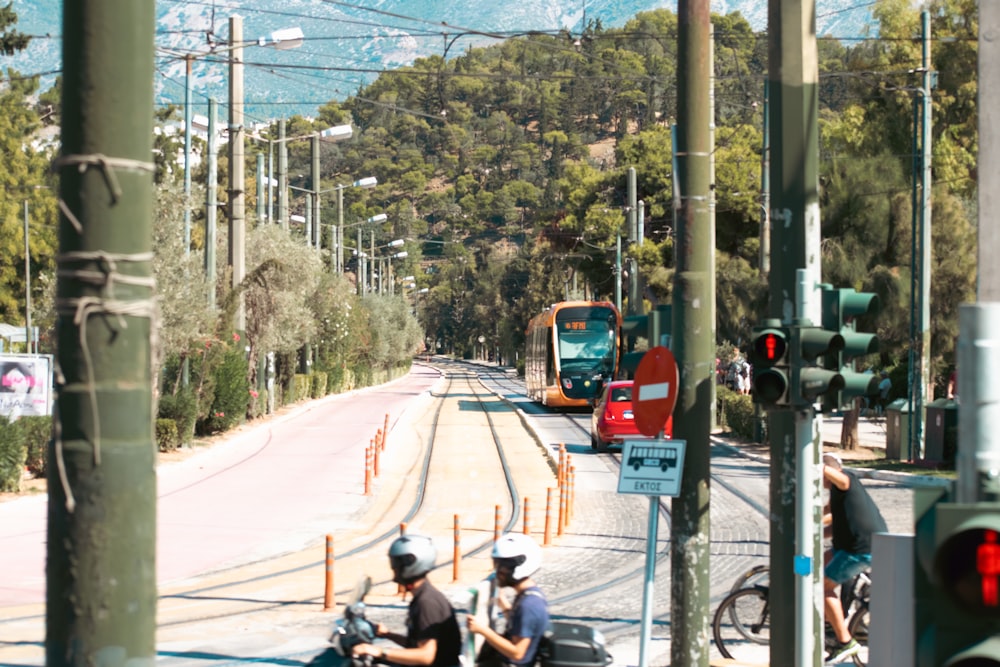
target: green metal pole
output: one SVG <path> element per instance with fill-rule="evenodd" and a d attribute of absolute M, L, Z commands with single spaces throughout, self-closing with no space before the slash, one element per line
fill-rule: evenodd
<path fill-rule="evenodd" d="M 46 664 L 50 666 L 153 664 L 156 657 L 156 490 L 151 339 L 154 299 L 152 259 L 154 0 L 83 0 L 63 4 L 62 149 L 54 164 L 60 176 L 59 256 L 56 300 L 58 365 L 61 370 L 53 442 L 49 448 L 46 621 Z"/>
<path fill-rule="evenodd" d="M 679 367 L 679 397 L 674 413 L 675 437 L 688 442 L 679 496 L 672 503 L 671 602 L 671 663 L 672 667 L 707 666 L 710 651 L 708 627 L 710 586 L 709 457 L 715 352 L 714 289 L 714 232 L 711 213 L 711 184 L 710 79 L 712 64 L 709 56 L 710 12 L 709 0 L 680 0 L 678 7 L 678 147 L 678 191 L 677 268 L 674 282 L 672 340 Z"/>
<path fill-rule="evenodd" d="M 767 316 L 789 325 L 803 318 L 820 323 L 820 300 L 812 296 L 820 280 L 818 173 L 818 60 L 815 36 L 815 0 L 769 0 L 769 87 L 770 183 L 772 188 L 770 294 Z M 776 665 L 820 665 L 822 642 L 816 642 L 809 628 L 822 628 L 819 603 L 819 578 L 823 563 L 819 531 L 811 543 L 796 544 L 796 499 L 799 494 L 818 494 L 818 486 L 798 489 L 801 458 L 806 456 L 818 468 L 818 434 L 811 405 L 794 410 L 770 410 L 769 415 L 770 473 L 770 586 L 771 616 L 770 663 Z M 817 603 L 796 613 L 797 585 L 810 588 Z"/>

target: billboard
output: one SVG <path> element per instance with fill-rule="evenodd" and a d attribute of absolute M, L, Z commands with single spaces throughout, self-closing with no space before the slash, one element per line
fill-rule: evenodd
<path fill-rule="evenodd" d="M 52 414 L 52 371 L 53 357 L 49 355 L 15 354 L 0 354 L 0 414 L 13 421 L 22 416 L 45 416 Z"/>

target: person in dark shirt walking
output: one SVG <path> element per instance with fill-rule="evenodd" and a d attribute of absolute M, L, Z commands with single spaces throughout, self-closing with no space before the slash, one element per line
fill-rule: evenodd
<path fill-rule="evenodd" d="M 392 633 L 382 623 L 376 624 L 376 636 L 390 639 L 402 647 L 388 650 L 373 644 L 359 644 L 352 650 L 355 656 L 370 655 L 388 664 L 439 667 L 457 667 L 460 663 L 461 633 L 454 609 L 447 599 L 427 578 L 427 573 L 436 565 L 436 549 L 429 537 L 417 535 L 403 535 L 390 545 L 389 558 L 395 581 L 413 595 L 408 608 L 406 634 Z"/>
<path fill-rule="evenodd" d="M 874 533 L 887 531 L 886 523 L 875 503 L 853 472 L 844 469 L 838 456 L 826 453 L 823 457 L 823 487 L 829 490 L 829 513 L 824 514 L 823 523 L 832 536 L 832 549 L 826 553 L 824 573 L 824 607 L 826 620 L 832 627 L 837 643 L 830 651 L 827 657 L 827 664 L 839 662 L 857 653 L 861 649 L 856 640 L 850 636 L 837 588 L 871 567 L 871 538 Z"/>

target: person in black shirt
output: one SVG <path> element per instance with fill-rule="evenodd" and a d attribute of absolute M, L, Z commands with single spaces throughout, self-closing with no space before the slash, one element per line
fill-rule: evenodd
<path fill-rule="evenodd" d="M 403 535 L 390 545 L 389 558 L 395 581 L 413 595 L 408 608 L 406 634 L 392 633 L 381 623 L 376 624 L 375 636 L 389 639 L 403 648 L 388 649 L 371 644 L 360 644 L 353 648 L 354 656 L 369 655 L 383 662 L 398 665 L 417 665 L 435 667 L 458 667 L 461 650 L 461 634 L 454 609 L 445 596 L 425 576 L 436 564 L 436 550 L 430 537 L 415 535 Z"/>
<path fill-rule="evenodd" d="M 823 487 L 829 490 L 829 512 L 824 514 L 823 522 L 832 537 L 832 549 L 826 553 L 824 573 L 824 607 L 826 620 L 832 627 L 838 644 L 831 648 L 827 659 L 827 663 L 838 662 L 855 654 L 861 649 L 854 638 L 850 637 L 837 589 L 840 586 L 871 566 L 871 534 L 887 531 L 886 524 L 876 505 L 853 472 L 844 469 L 839 458 L 832 454 L 824 454 L 823 459 Z"/>

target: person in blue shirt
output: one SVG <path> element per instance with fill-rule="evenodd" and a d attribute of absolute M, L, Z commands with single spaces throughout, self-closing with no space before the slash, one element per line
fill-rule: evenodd
<path fill-rule="evenodd" d="M 503 634 L 476 619 L 474 615 L 468 617 L 468 628 L 471 633 L 482 635 L 485 643 L 476 664 L 508 667 L 530 665 L 535 662 L 540 642 L 549 625 L 549 613 L 547 599 L 531 577 L 541 567 L 541 549 L 533 539 L 526 535 L 512 533 L 503 535 L 495 544 L 492 553 L 497 587 L 512 587 L 516 593 L 513 603 L 507 603 L 502 596 L 497 596 L 497 603 L 504 612 L 507 622 Z"/>

